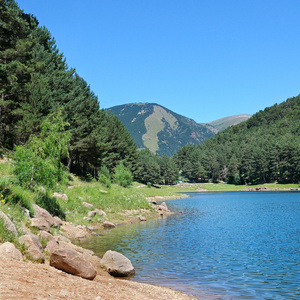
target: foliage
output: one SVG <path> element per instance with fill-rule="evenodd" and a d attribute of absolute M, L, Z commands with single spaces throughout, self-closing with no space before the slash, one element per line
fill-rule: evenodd
<path fill-rule="evenodd" d="M 65 214 L 62 209 L 60 205 L 55 197 L 51 197 L 48 193 L 41 192 L 37 192 L 35 196 L 35 203 L 48 211 L 51 215 L 60 217 L 61 219 L 65 219 Z"/>
<path fill-rule="evenodd" d="M 197 181 L 196 171 L 201 171 L 201 181 L 209 179 L 214 182 L 223 181 L 236 184 L 260 184 L 269 182 L 292 183 L 296 183 L 300 181 L 300 110 L 300 95 L 296 97 L 291 98 L 280 104 L 269 107 L 264 110 L 259 112 L 246 121 L 235 126 L 230 127 L 219 133 L 213 138 L 198 146 L 192 145 L 182 147 L 175 155 L 174 159 L 184 175 L 191 181 Z"/>
<path fill-rule="evenodd" d="M 120 163 L 115 169 L 114 178 L 114 182 L 123 187 L 128 187 L 132 184 L 133 180 L 133 178 L 132 173 L 122 164 L 124 163 Z"/>
<path fill-rule="evenodd" d="M 20 184 L 27 187 L 35 187 L 42 185 L 50 188 L 55 186 L 56 182 L 58 182 L 66 180 L 66 173 L 65 166 L 60 162 L 63 158 L 68 156 L 68 145 L 70 138 L 69 132 L 63 130 L 67 124 L 63 121 L 60 111 L 56 114 L 51 114 L 45 119 L 41 125 L 41 132 L 39 136 L 31 135 L 28 145 L 22 146 L 16 146 L 15 151 L 15 167 L 14 171 Z"/>
<path fill-rule="evenodd" d="M 121 162 L 134 173 L 137 154 L 136 145 L 128 132 L 117 118 L 100 109 L 98 99 L 89 86 L 72 68 L 68 68 L 63 54 L 59 53 L 54 39 L 46 27 L 40 27 L 36 18 L 28 14 L 24 14 L 15 1 L 0 1 L 0 148 L 12 149 L 16 146 L 27 144 L 25 149 L 16 147 L 19 160 L 25 160 L 19 171 L 19 178 L 21 182 L 28 184 L 28 178 L 32 176 L 29 170 L 32 165 L 28 162 L 33 158 L 35 165 L 33 169 L 36 180 L 40 181 L 47 176 L 50 187 L 56 181 L 56 177 L 64 176 L 63 168 L 55 165 L 53 170 L 52 162 L 38 160 L 46 149 L 34 149 L 35 137 L 42 137 L 43 122 L 50 114 L 59 110 L 62 111 L 62 118 L 70 135 L 70 145 L 66 140 L 62 148 L 68 146 L 69 157 L 61 153 L 61 159 L 71 172 L 84 177 L 90 174 L 95 180 L 98 176 L 98 171 L 105 164 L 113 174 L 114 168 Z M 60 173 L 50 176 L 53 172 L 60 171 Z M 48 158 L 55 155 L 59 156 L 53 152 Z M 36 170 L 37 163 L 39 171 Z M 41 177 L 37 178 L 39 172 Z"/>

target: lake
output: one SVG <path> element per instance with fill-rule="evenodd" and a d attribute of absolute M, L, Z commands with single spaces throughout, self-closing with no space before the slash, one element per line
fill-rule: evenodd
<path fill-rule="evenodd" d="M 199 296 L 204 299 L 300 299 L 300 192 L 269 192 L 258 192 L 195 193 L 189 198 L 172 200 L 167 202 L 168 207 L 175 212 L 183 212 L 155 220 L 123 226 L 119 226 L 111 230 L 107 230 L 86 242 L 84 246 L 93 250 L 97 255 L 101 256 L 109 249 L 120 252 L 130 259 L 136 270 L 134 281 L 166 286 Z"/>

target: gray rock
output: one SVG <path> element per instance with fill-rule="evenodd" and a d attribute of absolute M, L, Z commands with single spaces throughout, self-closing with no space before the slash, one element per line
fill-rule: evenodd
<path fill-rule="evenodd" d="M 0 256 L 2 256 L 4 257 L 12 260 L 23 261 L 23 258 L 21 252 L 17 249 L 16 248 L 13 243 L 8 242 L 6 242 L 0 246 Z"/>
<path fill-rule="evenodd" d="M 135 272 L 134 268 L 131 263 L 130 260 L 120 253 L 113 251 L 110 250 L 106 252 L 101 260 L 101 264 L 105 266 L 107 269 L 107 271 L 110 275 L 118 277 L 124 277 L 129 276 L 134 274 Z"/>
<path fill-rule="evenodd" d="M 50 265 L 58 269 L 62 270 L 66 272 L 83 278 L 92 280 L 96 277 L 97 273 L 96 269 L 92 265 L 92 264 L 85 260 L 84 256 L 76 251 L 69 249 L 57 248 L 50 254 Z"/>
<path fill-rule="evenodd" d="M 142 216 L 140 216 L 139 219 L 141 221 L 147 221 L 146 217 Z"/>
<path fill-rule="evenodd" d="M 54 225 L 54 220 L 51 214 L 46 210 L 35 204 L 33 206 L 35 214 L 35 218 L 44 218 L 50 225 Z"/>
<path fill-rule="evenodd" d="M 31 226 L 34 227 L 38 228 L 39 230 L 43 230 L 48 232 L 52 231 L 51 230 L 50 226 L 46 219 L 42 218 L 32 218 L 31 221 Z"/>
<path fill-rule="evenodd" d="M 3 221 L 4 225 L 7 229 L 8 230 L 15 236 L 19 235 L 18 234 L 16 228 L 14 224 L 6 214 L 0 210 L 0 217 Z"/>

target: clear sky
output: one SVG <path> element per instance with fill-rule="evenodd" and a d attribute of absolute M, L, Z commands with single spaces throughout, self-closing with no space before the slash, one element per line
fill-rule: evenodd
<path fill-rule="evenodd" d="M 300 92 L 299 74 L 300 70 L 300 27 L 299 22 L 300 0 L 85 0 L 16 0 L 21 9 L 36 16 L 42 26 L 46 27 L 54 37 L 60 52 L 64 53 L 69 67 L 75 68 L 78 74 L 84 78 L 98 97 L 101 108 L 135 102 L 155 102 L 198 122 L 208 122 L 222 117 L 240 114 L 252 114 L 276 103 L 280 103 L 290 97 L 297 96 Z"/>

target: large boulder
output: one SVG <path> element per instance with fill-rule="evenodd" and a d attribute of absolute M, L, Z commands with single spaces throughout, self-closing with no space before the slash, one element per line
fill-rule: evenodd
<path fill-rule="evenodd" d="M 108 273 L 113 276 L 120 277 L 124 277 L 132 275 L 134 275 L 135 271 L 130 260 L 120 253 L 119 253 L 115 251 L 108 250 L 104 255 L 101 261 L 101 264 L 105 266 L 107 270 Z"/>
<path fill-rule="evenodd" d="M 85 260 L 84 256 L 76 251 L 69 249 L 57 248 L 50 254 L 50 265 L 56 268 L 64 271 L 71 274 L 87 279 L 92 280 L 96 277 L 97 273 L 96 269 L 92 265 L 92 264 Z"/>
<path fill-rule="evenodd" d="M 35 214 L 34 216 L 37 218 L 44 218 L 50 225 L 54 225 L 54 220 L 50 213 L 46 210 L 35 204 L 33 206 Z"/>
<path fill-rule="evenodd" d="M 101 265 L 101 260 L 98 256 L 94 255 L 94 252 L 90 250 L 83 248 L 68 242 L 60 241 L 59 243 L 59 247 L 61 248 L 74 250 L 79 253 L 82 254 L 85 259 L 86 260 L 92 264 L 95 268 L 99 268 Z"/>
<path fill-rule="evenodd" d="M 0 218 L 2 219 L 3 223 L 7 230 L 11 232 L 14 236 L 17 236 L 18 234 L 16 228 L 14 224 L 6 214 L 0 210 Z"/>
<path fill-rule="evenodd" d="M 51 230 L 50 226 L 46 219 L 42 218 L 32 218 L 31 221 L 31 226 L 34 227 L 39 228 L 37 229 L 45 231 L 50 232 Z"/>
<path fill-rule="evenodd" d="M 8 242 L 6 242 L 0 246 L 0 256 L 2 256 L 6 258 L 19 261 L 23 261 L 23 258 L 21 252 L 17 249 L 16 248 L 13 243 Z"/>
<path fill-rule="evenodd" d="M 38 262 L 43 263 L 45 262 L 45 258 L 43 254 L 43 247 L 38 237 L 38 236 L 35 235 L 31 233 L 32 234 L 27 234 L 22 236 L 19 238 L 19 242 L 25 244 L 26 248 L 27 246 L 26 252 L 32 260 Z"/>

